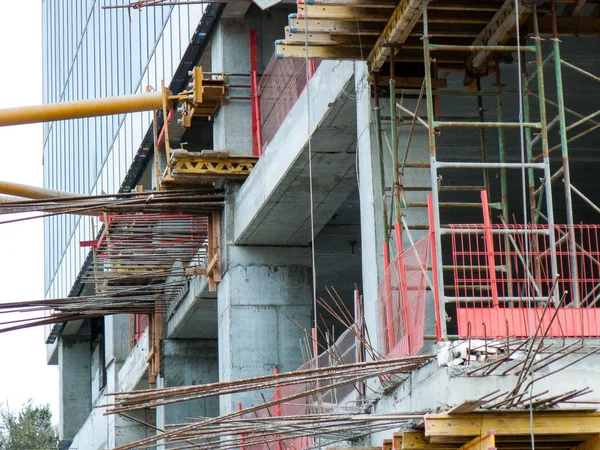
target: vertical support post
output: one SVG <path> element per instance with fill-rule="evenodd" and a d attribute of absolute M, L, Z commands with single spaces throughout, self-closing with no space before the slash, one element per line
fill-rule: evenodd
<path fill-rule="evenodd" d="M 278 403 L 274 405 L 274 415 L 277 417 L 281 417 L 282 415 L 281 405 L 282 404 Z M 274 395 L 273 399 L 276 401 L 280 400 L 281 397 L 280 390 L 279 386 L 276 386 L 274 390 Z M 282 442 L 278 439 L 275 443 L 275 446 L 276 450 L 283 450 Z M 277 367 L 275 367 L 274 372 L 275 375 L 279 374 L 279 371 Z"/>
<path fill-rule="evenodd" d="M 315 71 L 315 65 L 314 60 L 309 60 L 308 63 L 308 70 L 309 78 L 310 80 L 313 76 Z"/>
<path fill-rule="evenodd" d="M 502 214 L 505 223 L 509 223 L 508 197 L 507 178 L 507 172 L 506 168 L 501 168 L 500 172 L 501 192 Z M 502 86 L 499 59 L 496 59 L 496 77 L 495 84 L 497 92 L 496 102 L 497 114 L 497 120 L 499 123 L 503 122 Z M 508 235 L 503 238 L 507 256 L 504 262 L 507 272 L 507 279 L 508 293 L 509 297 L 513 297 L 512 274 L 512 261 L 509 255 L 510 241 Z M 499 162 L 506 163 L 504 134 L 504 130 L 501 126 L 498 131 Z"/>
<path fill-rule="evenodd" d="M 565 194 L 567 221 L 568 230 L 569 254 L 571 286 L 571 299 L 575 307 L 579 307 L 580 303 L 579 296 L 578 273 L 576 254 L 576 247 L 573 212 L 568 149 L 567 129 L 565 111 L 565 105 L 563 87 L 560 48 L 558 36 L 556 6 L 556 0 L 552 0 L 551 8 L 552 12 L 552 20 L 553 44 L 558 107 L 558 111 L 560 130 L 560 137 Z"/>
<path fill-rule="evenodd" d="M 161 80 L 162 100 L 163 124 L 164 138 L 165 148 L 167 163 L 167 174 L 165 178 L 170 178 L 172 169 L 171 164 L 171 151 L 168 124 L 170 116 L 167 111 L 168 99 L 168 91 L 164 83 L 164 80 Z"/>
<path fill-rule="evenodd" d="M 384 261 L 384 277 L 386 296 L 385 302 L 386 306 L 386 325 L 387 349 L 386 354 L 393 349 L 394 345 L 393 320 L 392 307 L 392 292 L 389 265 L 390 267 L 389 250 L 387 243 L 384 243 L 383 253 Z"/>
<path fill-rule="evenodd" d="M 401 219 L 400 188 L 399 171 L 398 138 L 397 134 L 396 95 L 396 90 L 394 58 L 390 55 L 390 78 L 389 82 L 390 120 L 390 133 L 393 173 L 393 188 L 392 188 L 394 203 L 395 222 L 399 223 Z M 400 253 L 402 249 L 402 244 L 401 240 L 397 242 L 398 253 Z"/>
<path fill-rule="evenodd" d="M 251 110 L 252 116 L 252 154 L 255 156 L 262 156 L 262 133 L 260 113 L 259 93 L 258 88 L 258 74 L 257 35 L 255 30 L 250 30 L 250 60 L 251 92 L 252 106 Z"/>
<path fill-rule="evenodd" d="M 406 269 L 404 263 L 404 258 L 402 244 L 402 234 L 400 225 L 397 221 L 394 225 L 396 239 L 397 243 L 399 280 L 400 280 L 400 287 L 399 291 L 400 295 L 400 304 L 402 307 L 400 312 L 399 310 L 399 319 L 402 323 L 404 332 L 407 337 L 408 349 L 412 352 L 411 339 L 411 316 L 410 305 L 408 299 L 408 291 L 406 275 Z"/>
<path fill-rule="evenodd" d="M 241 433 L 239 438 L 240 440 L 240 450 L 245 450 L 245 433 Z M 238 407 L 238 411 L 240 411 L 243 409 L 242 404 L 241 402 L 238 402 L 237 409 Z M 243 415 L 241 413 L 239 417 L 241 419 L 243 419 Z"/>
<path fill-rule="evenodd" d="M 428 0 L 423 0 L 422 10 L 423 14 L 422 18 L 423 22 L 423 40 L 426 88 L 426 100 L 428 119 L 428 126 L 430 157 L 430 173 L 432 188 L 431 200 L 432 202 L 432 219 L 429 226 L 433 226 L 432 245 L 437 263 L 433 267 L 433 271 L 437 277 L 437 290 L 438 313 L 440 318 L 445 317 L 445 306 L 443 286 L 443 279 L 440 224 L 439 205 L 439 197 L 437 175 L 437 166 L 434 121 L 433 89 L 432 85 L 431 70 L 430 40 L 428 32 L 428 13 L 427 8 Z M 439 320 L 440 333 L 443 338 L 447 335 L 446 324 L 444 320 Z"/>
<path fill-rule="evenodd" d="M 440 302 L 438 284 L 439 286 L 438 272 L 436 269 L 438 265 L 436 246 L 434 220 L 434 208 L 432 195 L 428 194 L 427 198 L 429 221 L 429 227 L 431 248 L 432 262 L 433 288 L 436 329 L 436 339 L 438 342 L 442 340 L 443 336 L 441 323 L 445 313 L 441 308 Z"/>
<path fill-rule="evenodd" d="M 378 152 L 379 171 L 380 179 L 380 184 L 382 204 L 383 235 L 384 247 L 384 255 L 387 247 L 389 254 L 389 233 L 387 219 L 387 208 L 385 190 L 385 176 L 383 154 L 383 147 L 381 118 L 381 114 L 378 85 L 378 75 L 375 73 L 374 86 L 374 92 L 376 133 Z"/>
<path fill-rule="evenodd" d="M 488 161 L 487 155 L 486 128 L 480 128 L 480 139 L 482 158 L 483 163 Z M 477 102 L 478 114 L 481 122 L 485 122 L 485 114 L 483 101 L 483 97 L 479 94 L 477 97 Z M 482 172 L 485 189 L 489 196 L 490 185 L 489 178 L 489 174 L 488 169 L 484 168 Z M 481 78 L 477 76 L 476 81 L 476 88 L 479 93 L 482 90 L 481 85 Z"/>
<path fill-rule="evenodd" d="M 490 215 L 488 198 L 486 190 L 482 190 L 481 193 L 484 227 L 484 236 L 486 252 L 488 257 L 488 268 L 490 280 L 493 303 L 494 307 L 499 308 L 497 280 L 496 275 L 495 260 L 493 238 Z"/>
<path fill-rule="evenodd" d="M 538 82 L 538 93 L 540 113 L 540 120 L 542 127 L 541 131 L 542 137 L 542 152 L 544 167 L 544 184 L 546 197 L 547 219 L 549 230 L 549 245 L 552 250 L 551 255 L 551 270 L 552 280 L 556 279 L 558 271 L 557 267 L 555 226 L 552 196 L 552 176 L 550 167 L 549 154 L 548 133 L 546 109 L 545 89 L 543 67 L 543 61 L 537 14 L 537 6 L 534 2 L 533 18 L 536 43 L 536 66 Z M 556 287 L 553 295 L 555 306 L 558 306 L 560 299 Z"/>

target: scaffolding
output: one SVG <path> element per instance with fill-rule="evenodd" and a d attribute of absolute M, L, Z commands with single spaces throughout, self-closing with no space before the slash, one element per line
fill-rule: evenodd
<path fill-rule="evenodd" d="M 574 222 L 572 194 L 576 194 L 598 212 L 598 207 L 571 184 L 568 144 L 593 131 L 597 125 L 569 138 L 568 133 L 598 116 L 599 112 L 584 116 L 572 124 L 567 125 L 566 112 L 573 112 L 565 106 L 562 68 L 567 67 L 596 80 L 596 76 L 561 59 L 557 25 L 556 3 L 552 1 L 552 51 L 544 56 L 539 29 L 537 5 L 532 5 L 533 34 L 527 43 L 517 35 L 517 45 L 480 45 L 430 44 L 428 8 L 425 0 L 422 7 L 425 92 L 431 185 L 432 246 L 437 262 L 434 266 L 434 294 L 439 310 L 437 314 L 440 338 L 448 337 L 446 316 L 450 309 L 465 310 L 473 307 L 474 303 L 490 305 L 506 316 L 506 308 L 537 307 L 548 301 L 559 309 L 561 296 L 566 295 L 565 308 L 594 308 L 597 285 L 594 276 L 585 275 L 588 265 L 595 271 L 598 260 L 594 254 L 598 230 L 594 226 L 588 229 L 589 240 L 577 239 L 583 234 Z M 434 88 L 432 63 L 437 52 L 471 52 L 475 50 L 491 55 L 501 52 L 518 53 L 520 112 L 518 121 L 507 121 L 502 106 L 503 91 L 500 79 L 500 63 L 495 64 L 496 90 L 482 91 L 480 78 L 474 90 L 454 91 Z M 437 143 L 448 128 L 479 129 L 481 138 L 481 151 L 479 161 L 449 160 Z M 480 119 L 456 120 L 440 118 L 439 106 L 434 103 L 442 96 L 476 97 Z M 454 243 L 468 234 L 484 239 L 481 250 L 483 258 L 472 258 L 466 266 L 456 259 L 457 247 L 453 245 L 453 276 L 444 270 L 444 251 L 450 238 Z M 521 171 L 523 183 L 523 223 L 518 226 L 510 226 L 507 171 Z M 442 222 L 442 207 L 460 211 L 475 208 L 482 209 L 483 224 L 450 226 Z M 482 182 L 479 186 L 444 186 L 444 175 L 449 171 L 482 171 Z M 557 227 L 554 211 L 557 205 L 552 196 L 552 184 L 563 178 L 566 225 Z M 522 156 L 518 162 L 508 161 L 509 151 L 505 138 L 506 130 L 518 130 Z M 439 195 L 447 187 L 455 191 L 481 191 L 481 202 L 466 202 L 463 195 L 457 196 L 453 202 L 442 202 Z M 548 101 L 545 90 L 544 69 L 553 69 L 557 102 Z M 452 278 L 457 284 L 459 279 L 480 295 L 465 297 L 458 288 L 451 296 L 445 281 Z M 497 121 L 486 120 L 483 110 L 483 98 L 496 98 Z M 498 156 L 490 155 L 486 143 L 486 130 L 496 130 L 498 137 Z M 490 178 L 495 170 L 500 173 L 500 199 L 491 199 Z M 487 336 L 501 336 L 510 332 L 494 323 L 497 317 L 488 323 Z M 477 325 L 475 335 L 483 336 L 487 318 L 481 314 L 470 322 Z M 549 155 L 560 150 L 562 162 L 559 169 L 552 173 Z M 572 321 L 568 335 L 584 336 L 584 323 Z M 550 148 L 549 131 L 559 126 L 560 143 Z M 557 107 L 557 116 L 550 121 L 547 116 L 547 104 Z M 500 211 L 499 224 L 492 226 L 494 210 Z M 530 98 L 536 99 L 539 106 L 535 116 Z M 528 55 L 533 63 L 533 72 L 528 74 Z M 524 334 L 525 328 L 515 327 L 511 332 Z M 467 328 L 463 325 L 457 332 L 464 337 Z M 596 328 L 587 324 L 588 333 Z M 514 282 L 517 278 L 521 281 L 518 287 Z M 506 282 L 499 283 L 499 276 Z"/>

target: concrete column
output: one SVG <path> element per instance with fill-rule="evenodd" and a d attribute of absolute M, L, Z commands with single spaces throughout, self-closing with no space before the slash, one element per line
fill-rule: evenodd
<path fill-rule="evenodd" d="M 216 340 L 189 340 L 167 339 L 162 341 L 162 367 L 161 376 L 157 378 L 157 388 L 197 385 L 218 382 L 218 353 Z M 157 427 L 163 429 L 169 424 L 184 423 L 186 418 L 209 417 L 218 416 L 219 412 L 218 398 L 214 397 L 167 405 L 158 407 L 156 412 L 157 416 Z"/>
<path fill-rule="evenodd" d="M 372 337 L 379 336 L 379 323 L 377 299 L 377 288 L 384 275 L 383 258 L 383 226 L 381 180 L 379 166 L 379 152 L 377 142 L 377 129 L 374 118 L 371 92 L 367 78 L 367 67 L 365 62 L 356 62 L 355 67 L 355 74 L 357 105 L 357 141 L 360 204 L 361 214 L 361 238 L 363 287 L 365 298 L 365 317 Z M 406 168 L 401 179 L 403 186 L 425 188 L 418 191 L 406 191 L 402 201 L 420 203 L 426 202 L 427 188 L 431 186 L 431 178 L 428 168 Z M 414 130 L 407 160 L 408 163 L 429 163 L 428 137 L 424 128 L 418 123 Z M 428 225 L 427 207 L 407 207 L 403 203 L 401 211 L 408 226 L 418 228 Z M 425 334 L 430 335 L 435 334 L 435 326 L 432 294 L 428 290 L 425 323 Z M 384 138 L 383 147 L 385 186 L 392 186 L 393 182 L 392 161 L 387 143 Z M 415 229 L 407 231 L 403 227 L 402 242 L 404 250 L 427 234 L 427 230 Z M 406 121 L 399 131 L 399 160 L 402 161 L 405 153 L 410 121 Z M 380 98 L 381 115 L 389 118 L 389 97 Z M 390 259 L 396 256 L 396 244 L 391 231 Z M 416 99 L 405 100 L 402 105 L 413 111 L 416 106 Z M 387 134 L 389 142 L 390 125 L 389 120 L 382 122 L 382 128 Z M 423 102 L 421 102 L 421 114 L 425 114 Z M 388 216 L 393 213 L 388 207 Z"/>
<path fill-rule="evenodd" d="M 312 306 L 310 252 L 308 248 L 258 247 L 244 247 L 229 245 L 226 271 L 218 287 L 219 353 L 220 380 L 225 381 L 271 374 L 277 366 L 281 372 L 293 371 L 303 363 L 300 342 L 304 335 L 286 316 L 291 318 L 306 329 L 310 328 Z M 221 415 L 235 410 L 239 401 L 246 407 L 264 402 L 258 392 L 247 393 L 221 397 Z M 272 394 L 265 392 L 267 398 Z"/>
<path fill-rule="evenodd" d="M 375 127 L 372 121 L 372 112 L 371 95 L 367 79 L 368 71 L 366 63 L 358 61 L 355 65 L 355 79 L 357 114 L 357 142 L 361 227 L 362 281 L 365 303 L 365 317 L 367 325 L 373 340 L 378 336 L 378 323 L 377 288 L 380 280 L 383 275 L 383 265 L 382 246 L 383 242 L 382 229 L 381 195 L 379 171 L 377 158 L 378 154 Z"/>
<path fill-rule="evenodd" d="M 230 15 L 225 16 L 219 20 L 211 42 L 211 71 L 230 74 L 250 74 L 250 30 L 257 30 L 257 51 L 258 69 L 260 73 L 264 71 L 274 53 L 273 42 L 281 37 L 281 31 L 287 24 L 288 14 L 293 10 L 286 8 L 274 8 L 267 13 L 252 5 L 243 18 Z M 227 150 L 233 155 L 248 155 L 252 154 L 251 105 L 250 100 L 232 100 L 225 102 L 214 118 L 213 133 L 213 148 Z M 246 76 L 229 76 L 227 80 L 229 85 L 250 85 L 250 78 Z M 251 94 L 248 88 L 230 88 L 227 94 L 231 97 L 240 96 L 247 97 Z"/>
<path fill-rule="evenodd" d="M 68 446 L 83 424 L 91 411 L 91 369 L 90 365 L 91 357 L 90 353 L 91 347 L 89 336 L 61 336 L 58 346 L 59 385 L 59 438 L 62 446 Z"/>

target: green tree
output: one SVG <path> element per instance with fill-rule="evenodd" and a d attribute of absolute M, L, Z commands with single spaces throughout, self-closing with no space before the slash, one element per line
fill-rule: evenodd
<path fill-rule="evenodd" d="M 22 408 L 20 412 L 16 413 L 4 408 L 0 412 L 0 450 L 56 450 L 58 441 L 58 435 L 56 427 L 52 423 L 52 414 L 48 405 L 34 406 L 31 398 Z"/>

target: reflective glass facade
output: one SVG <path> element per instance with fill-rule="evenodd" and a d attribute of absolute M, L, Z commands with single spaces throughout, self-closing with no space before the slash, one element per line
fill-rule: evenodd
<path fill-rule="evenodd" d="M 45 103 L 52 103 L 91 98 L 116 96 L 144 92 L 147 86 L 160 88 L 161 79 L 168 85 L 197 26 L 205 9 L 204 5 L 149 7 L 138 10 L 116 9 L 102 9 L 101 6 L 122 5 L 123 0 L 44 0 L 42 4 L 43 12 L 43 99 Z M 85 194 L 116 193 L 151 122 L 151 113 L 135 113 L 117 116 L 74 120 L 45 124 L 44 131 L 43 169 L 45 187 Z M 94 239 L 99 227 L 98 221 L 69 215 L 63 215 L 45 219 L 45 288 L 47 297 L 60 297 L 68 295 L 89 250 L 79 246 L 80 241 Z"/>

